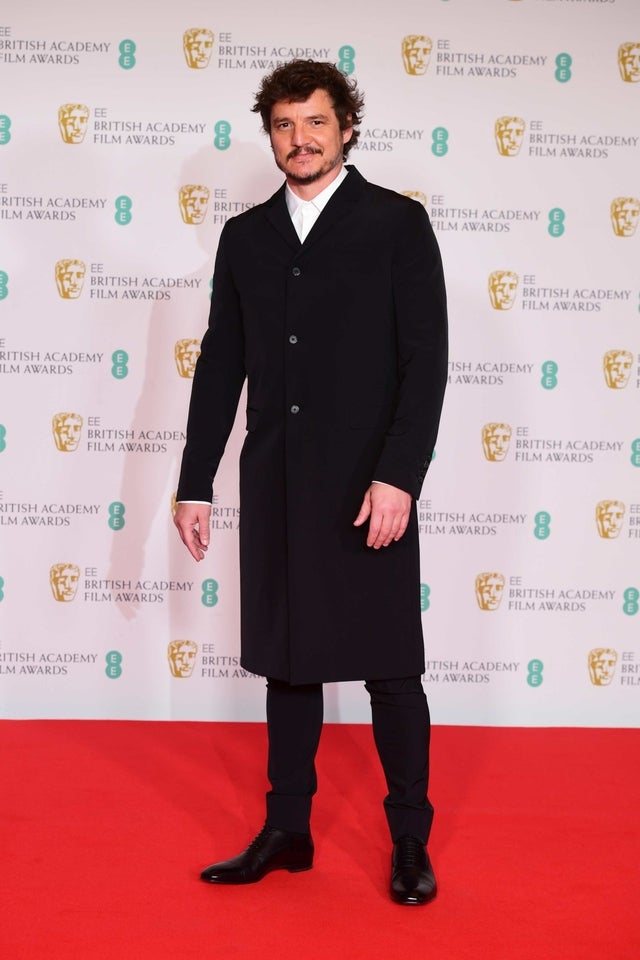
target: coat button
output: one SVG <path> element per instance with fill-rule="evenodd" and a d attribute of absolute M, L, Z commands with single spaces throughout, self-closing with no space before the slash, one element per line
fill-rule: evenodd
<path fill-rule="evenodd" d="M 298 339 L 296 335 L 290 335 L 289 338 L 289 343 L 295 345 L 298 341 Z"/>
<path fill-rule="evenodd" d="M 300 409 L 299 405 L 293 404 L 290 408 L 290 412 L 295 415 L 299 413 Z"/>
<path fill-rule="evenodd" d="M 297 266 L 292 268 L 292 275 L 295 277 L 299 277 L 301 274 L 301 269 Z"/>

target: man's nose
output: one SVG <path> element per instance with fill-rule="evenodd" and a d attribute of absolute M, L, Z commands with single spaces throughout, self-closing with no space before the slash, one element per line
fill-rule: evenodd
<path fill-rule="evenodd" d="M 293 124 L 292 129 L 292 134 L 291 136 L 293 145 L 298 146 L 304 145 L 308 140 L 305 130 L 302 124 Z"/>

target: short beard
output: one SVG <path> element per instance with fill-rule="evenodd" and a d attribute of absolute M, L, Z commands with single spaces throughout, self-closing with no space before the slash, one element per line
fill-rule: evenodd
<path fill-rule="evenodd" d="M 288 180 L 300 185 L 309 184 L 317 181 L 331 171 L 343 161 L 343 155 L 342 152 L 336 156 L 331 164 L 326 169 L 321 167 L 318 171 L 302 175 L 293 173 L 276 160 L 276 164 L 281 171 L 285 174 Z M 287 161 L 298 155 L 302 151 L 297 148 L 288 154 Z M 322 152 L 318 150 L 313 150 L 314 155 Z"/>

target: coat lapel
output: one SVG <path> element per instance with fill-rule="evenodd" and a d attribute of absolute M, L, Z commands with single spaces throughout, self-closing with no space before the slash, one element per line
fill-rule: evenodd
<path fill-rule="evenodd" d="M 286 205 L 284 184 L 265 204 L 265 215 L 267 219 L 288 244 L 292 251 L 307 250 L 321 237 L 355 209 L 358 202 L 362 199 L 367 182 L 359 173 L 355 167 L 348 166 L 349 174 L 329 201 L 303 243 L 301 244 L 294 227 Z"/>

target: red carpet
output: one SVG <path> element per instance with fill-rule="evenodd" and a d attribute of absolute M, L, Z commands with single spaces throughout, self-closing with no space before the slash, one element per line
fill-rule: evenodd
<path fill-rule="evenodd" d="M 444 960 L 636 960 L 640 950 L 640 815 L 639 730 L 552 730 L 440 727 L 434 729 L 432 792 L 437 818 L 430 850 L 439 881 L 439 898 L 424 908 L 400 907 L 387 899 L 389 847 L 381 805 L 383 787 L 368 726 L 325 726 L 318 763 L 320 784 L 313 821 L 317 853 L 314 870 L 301 874 L 273 873 L 258 885 L 238 888 L 211 887 L 198 881 L 198 869 L 214 860 L 237 854 L 262 824 L 264 729 L 258 724 L 238 724 L 4 721 L 0 726 L 4 761 L 0 802 L 2 886 L 0 901 L 0 956 L 5 960 L 104 960 L 277 958 L 430 958 Z"/>

